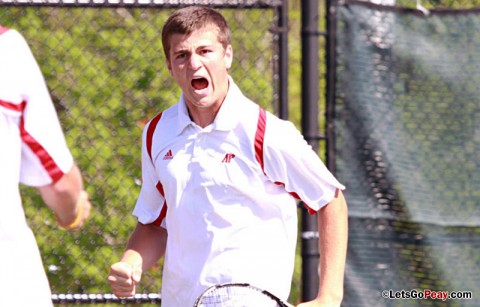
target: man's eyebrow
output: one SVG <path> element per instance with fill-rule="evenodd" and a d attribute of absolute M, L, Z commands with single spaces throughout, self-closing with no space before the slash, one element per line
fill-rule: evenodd
<path fill-rule="evenodd" d="M 180 48 L 182 49 L 174 50 L 173 49 L 173 54 L 187 53 L 189 52 L 187 48 Z"/>
<path fill-rule="evenodd" d="M 203 44 L 196 47 L 196 49 L 205 48 L 210 48 L 214 46 L 214 44 L 210 43 L 206 44 Z"/>
<path fill-rule="evenodd" d="M 190 53 L 189 48 L 185 47 L 176 47 L 178 48 L 177 50 L 173 49 L 172 51 L 174 55 L 180 54 L 183 53 Z M 214 45 L 216 44 L 210 43 L 204 43 L 206 44 L 202 44 L 195 47 L 195 50 L 203 49 L 208 48 L 214 48 Z"/>

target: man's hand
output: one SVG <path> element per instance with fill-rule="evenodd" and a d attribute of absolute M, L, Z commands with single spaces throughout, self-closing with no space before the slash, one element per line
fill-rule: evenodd
<path fill-rule="evenodd" d="M 83 226 L 88 218 L 89 217 L 92 206 L 89 199 L 88 193 L 85 191 L 81 191 L 77 202 L 75 208 L 76 213 L 73 215 L 70 214 L 69 218 L 66 211 L 61 213 L 55 213 L 56 219 L 59 226 L 69 231 L 73 231 L 77 230 Z M 64 221 L 69 220 L 68 224 Z M 74 218 L 72 219 L 72 215 Z"/>
<path fill-rule="evenodd" d="M 133 267 L 129 263 L 125 262 L 117 262 L 111 266 L 109 275 L 107 279 L 110 284 L 112 288 L 113 293 L 120 298 L 131 297 L 135 295 L 136 288 L 136 284 L 140 281 L 142 273 L 141 266 Z"/>

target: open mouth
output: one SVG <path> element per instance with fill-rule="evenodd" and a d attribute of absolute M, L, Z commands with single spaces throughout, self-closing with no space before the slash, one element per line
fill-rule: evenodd
<path fill-rule="evenodd" d="M 191 84 L 194 89 L 198 90 L 202 90 L 208 87 L 209 83 L 207 79 L 202 77 L 203 78 L 196 78 L 191 81 Z"/>

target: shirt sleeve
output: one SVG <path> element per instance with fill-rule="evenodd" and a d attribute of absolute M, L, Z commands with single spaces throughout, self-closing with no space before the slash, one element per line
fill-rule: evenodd
<path fill-rule="evenodd" d="M 333 199 L 337 189 L 346 189 L 332 174 L 311 147 L 305 140 L 302 135 L 291 122 L 285 121 L 268 114 L 264 142 L 264 170 L 268 177 L 274 182 L 284 184 L 286 191 L 298 197 L 312 210 L 317 211 Z"/>
<path fill-rule="evenodd" d="M 10 30 L 2 35 L 1 46 L 2 56 L 11 60 L 4 61 L 8 67 L 2 67 L 9 75 L 3 84 L 5 90 L 2 94 L 2 99 L 7 99 L 10 103 L 20 105 L 19 109 L 22 113 L 19 122 L 19 128 L 22 141 L 22 153 L 20 175 L 20 181 L 26 185 L 39 186 L 49 184 L 58 180 L 72 168 L 73 158 L 67 146 L 59 120 L 42 73 L 27 43 L 21 34 L 14 30 Z"/>
<path fill-rule="evenodd" d="M 142 140 L 142 187 L 133 212 L 133 215 L 137 217 L 139 222 L 143 224 L 148 224 L 157 223 L 163 227 L 165 227 L 165 222 L 163 218 L 162 213 L 166 212 L 166 204 L 165 199 L 162 193 L 161 183 L 160 183 L 151 157 L 150 156 L 146 145 L 147 141 L 147 132 L 149 125 L 147 125 L 143 131 Z"/>

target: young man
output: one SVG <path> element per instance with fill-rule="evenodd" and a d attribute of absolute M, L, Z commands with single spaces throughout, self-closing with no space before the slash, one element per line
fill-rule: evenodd
<path fill-rule="evenodd" d="M 68 230 L 75 230 L 81 227 L 89 215 L 91 207 L 87 194 L 83 189 L 82 175 L 75 164 L 65 141 L 57 115 L 41 72 L 24 38 L 16 31 L 0 26 L 0 143 L 2 147 L 0 153 L 0 306 L 53 306 L 48 282 L 34 235 L 28 225 L 24 215 L 19 188 L 19 183 L 37 187 L 43 200 L 54 211 L 59 225 Z"/>
<path fill-rule="evenodd" d="M 297 232 L 297 198 L 302 199 L 312 212 L 317 211 L 320 230 L 320 287 L 317 299 L 301 306 L 339 306 L 343 293 L 343 283 L 347 238 L 347 207 L 341 191 L 344 187 L 331 175 L 294 126 L 263 110 L 244 96 L 228 74 L 233 58 L 229 29 L 225 20 L 217 11 L 204 7 L 187 7 L 177 11 L 167 20 L 162 32 L 162 41 L 169 71 L 183 92 L 178 103 L 158 115 L 148 123 L 144 130 L 142 163 L 143 185 L 133 214 L 138 217 L 138 222 L 120 262 L 113 264 L 108 279 L 115 294 L 120 297 L 133 296 L 142 272 L 153 265 L 165 254 L 162 289 L 162 306 L 192 306 L 196 298 L 211 285 L 229 282 L 245 282 L 270 291 L 284 300 L 288 298 L 293 270 Z"/>

